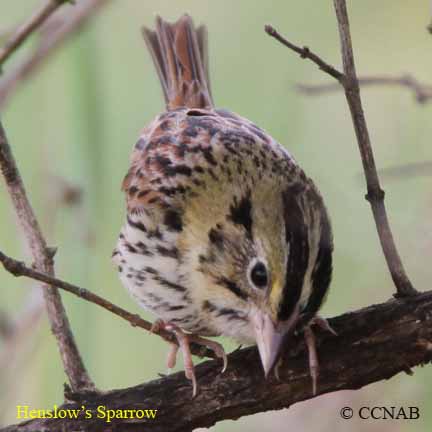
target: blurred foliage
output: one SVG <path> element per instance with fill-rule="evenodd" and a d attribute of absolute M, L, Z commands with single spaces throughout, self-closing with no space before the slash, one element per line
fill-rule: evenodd
<path fill-rule="evenodd" d="M 52 245 L 58 246 L 57 275 L 84 286 L 133 311 L 142 313 L 120 285 L 109 257 L 124 218 L 124 201 L 119 187 L 128 165 L 129 153 L 142 127 L 163 108 L 161 89 L 139 32 L 143 24 L 152 26 L 156 13 L 173 20 L 186 11 L 199 23 L 205 22 L 209 29 L 212 88 L 217 105 L 231 109 L 255 121 L 285 145 L 318 184 L 326 200 L 333 222 L 336 248 L 334 282 L 322 315 L 329 316 L 388 299 L 394 290 L 379 245 L 368 203 L 363 199 L 365 188 L 358 175 L 361 166 L 349 113 L 342 92 L 314 98 L 297 94 L 293 84 L 327 82 L 330 78 L 265 35 L 262 27 L 269 22 L 296 43 L 307 45 L 336 66 L 340 65 L 338 38 L 331 2 L 299 1 L 220 0 L 216 2 L 192 0 L 172 2 L 125 0 L 111 3 L 82 33 L 60 49 L 42 70 L 17 92 L 2 117 L 32 201 Z M 356 63 L 360 74 L 390 74 L 413 73 L 420 81 L 431 82 L 432 60 L 432 39 L 426 28 L 430 20 L 427 2 L 380 1 L 349 2 Z M 416 421 L 391 422 L 349 421 L 351 430 L 395 429 L 402 431 L 431 431 L 432 368 L 417 368 L 413 377 L 403 375 L 355 392 L 338 392 L 285 410 L 218 424 L 213 431 L 238 430 L 260 431 L 264 427 L 277 431 L 289 429 L 343 430 L 348 424 L 339 418 L 339 410 L 346 405 L 359 408 L 364 405 L 420 406 L 421 418 Z M 145 334 L 97 307 L 65 294 L 64 301 L 85 362 L 100 389 L 120 388 L 153 379 L 163 368 L 167 347 L 159 338 Z M 431 132 L 432 104 L 419 107 L 406 89 L 373 88 L 362 91 L 364 106 L 379 168 L 432 159 Z M 432 236 L 431 223 L 432 206 L 431 177 L 384 181 L 391 222 L 406 268 L 418 289 L 430 289 Z M 36 408 L 48 408 L 62 400 L 62 384 L 65 379 L 55 343 L 45 319 L 42 326 L 31 334 L 35 347 L 0 375 L 0 422 L 15 422 L 15 405 L 24 403 Z M 4 186 L 0 190 L 0 248 L 15 257 L 27 257 Z M 29 295 L 29 281 L 15 279 L 1 270 L 1 309 L 13 315 Z M 59 184 L 56 175 L 85 191 L 79 207 L 61 207 L 52 219 L 52 188 Z M 40 0 L 21 2 L 1 0 L 0 28 L 9 28 L 27 17 Z M 5 66 L 5 71 L 26 52 L 31 42 Z M 223 341 L 228 349 L 235 347 L 231 341 Z"/>

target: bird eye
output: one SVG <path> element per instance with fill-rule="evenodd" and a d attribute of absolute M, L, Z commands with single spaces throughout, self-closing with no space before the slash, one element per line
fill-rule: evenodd
<path fill-rule="evenodd" d="M 262 262 L 257 262 L 252 268 L 250 273 L 250 277 L 254 285 L 259 288 L 263 288 L 267 286 L 268 281 L 267 270 L 265 266 Z"/>

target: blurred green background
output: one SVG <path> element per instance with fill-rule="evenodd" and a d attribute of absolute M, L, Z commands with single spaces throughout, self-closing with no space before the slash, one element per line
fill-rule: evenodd
<path fill-rule="evenodd" d="M 141 25 L 152 26 L 156 13 L 173 20 L 188 11 L 197 23 L 207 23 L 209 32 L 212 85 L 215 103 L 252 119 L 285 145 L 320 187 L 332 217 L 335 237 L 335 267 L 333 285 L 322 315 L 331 316 L 388 299 L 394 290 L 382 255 L 368 203 L 363 199 L 365 188 L 361 175 L 361 164 L 346 103 L 341 92 L 318 97 L 304 96 L 295 91 L 294 84 L 331 81 L 312 64 L 302 60 L 263 33 L 264 24 L 271 23 L 292 41 L 307 45 L 335 66 L 340 66 L 339 41 L 331 2 L 303 1 L 209 0 L 156 1 L 124 0 L 109 3 L 77 37 L 61 47 L 45 66 L 15 94 L 1 115 L 32 202 L 51 245 L 57 246 L 56 267 L 58 276 L 86 287 L 120 305 L 153 319 L 135 305 L 121 285 L 109 258 L 125 215 L 120 184 L 128 166 L 129 153 L 141 129 L 163 108 L 162 92 L 140 34 Z M 355 392 L 346 391 L 320 397 L 284 410 L 217 424 L 212 430 L 219 432 L 228 431 L 342 430 L 348 426 L 353 430 L 429 431 L 432 427 L 432 367 L 416 368 L 414 376 L 401 375 Z M 48 408 L 62 400 L 62 385 L 65 379 L 57 348 L 45 319 L 33 319 L 31 314 L 40 301 L 33 283 L 0 272 L 2 317 L 30 322 L 12 345 L 0 340 L 0 424 L 15 423 L 15 405 L 24 403 L 36 408 Z M 431 14 L 428 1 L 366 0 L 349 3 L 356 63 L 360 75 L 413 73 L 420 81 L 432 83 L 432 36 L 425 31 Z M 167 346 L 160 338 L 143 333 L 103 310 L 67 294 L 62 295 L 86 366 L 100 389 L 126 387 L 152 379 L 163 371 Z M 382 168 L 431 159 L 432 105 L 419 106 L 407 89 L 373 87 L 361 92 L 378 166 Z M 431 176 L 395 180 L 383 179 L 390 220 L 407 270 L 418 289 L 430 289 L 432 237 L 431 223 L 432 207 Z M 409 421 L 340 420 L 339 411 L 344 406 L 359 408 L 364 405 L 419 406 L 422 418 Z M 6 191 L 0 187 L 0 249 L 13 256 L 28 259 Z M 0 0 L 0 30 L 12 27 L 27 17 L 41 0 L 14 1 Z M 32 40 L 4 66 L 6 72 L 32 47 Z M 65 199 L 69 190 L 81 189 L 81 200 Z M 223 341 L 228 350 L 235 347 L 230 341 Z"/>

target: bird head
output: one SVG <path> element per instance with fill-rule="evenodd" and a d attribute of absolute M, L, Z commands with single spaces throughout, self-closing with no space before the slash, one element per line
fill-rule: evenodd
<path fill-rule="evenodd" d="M 194 278 L 191 284 L 195 287 L 194 295 L 207 311 L 206 324 L 213 329 L 213 333 L 232 337 L 242 342 L 253 342 L 257 345 L 265 375 L 271 371 L 280 354 L 284 340 L 293 332 L 300 319 L 314 315 L 322 301 L 330 281 L 332 244 L 329 222 L 321 199 L 311 182 L 287 186 L 273 180 L 268 188 L 264 182 L 253 189 L 246 186 L 232 194 L 216 192 L 213 197 L 207 188 L 205 203 L 199 199 L 194 206 L 189 206 L 189 233 L 192 238 L 194 271 L 187 270 Z"/>

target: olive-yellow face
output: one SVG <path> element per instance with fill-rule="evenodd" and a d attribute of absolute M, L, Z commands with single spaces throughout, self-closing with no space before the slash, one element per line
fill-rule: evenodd
<path fill-rule="evenodd" d="M 198 287 L 194 292 L 205 309 L 204 319 L 212 334 L 220 334 L 234 337 L 243 342 L 256 342 L 266 374 L 270 371 L 279 354 L 283 340 L 295 327 L 301 317 L 312 316 L 321 302 L 323 294 L 327 288 L 331 271 L 331 241 L 328 224 L 320 208 L 309 205 L 311 191 L 303 188 L 287 187 L 273 179 L 269 182 L 263 179 L 248 186 L 244 184 L 232 194 L 225 193 L 224 198 L 216 202 L 208 192 L 213 189 L 207 186 L 205 195 L 196 197 L 197 202 L 185 216 L 187 222 L 183 240 L 187 258 L 183 261 L 184 273 L 190 275 L 192 285 Z M 317 278 L 326 275 L 321 283 Z M 214 217 L 205 217 L 205 213 Z"/>

